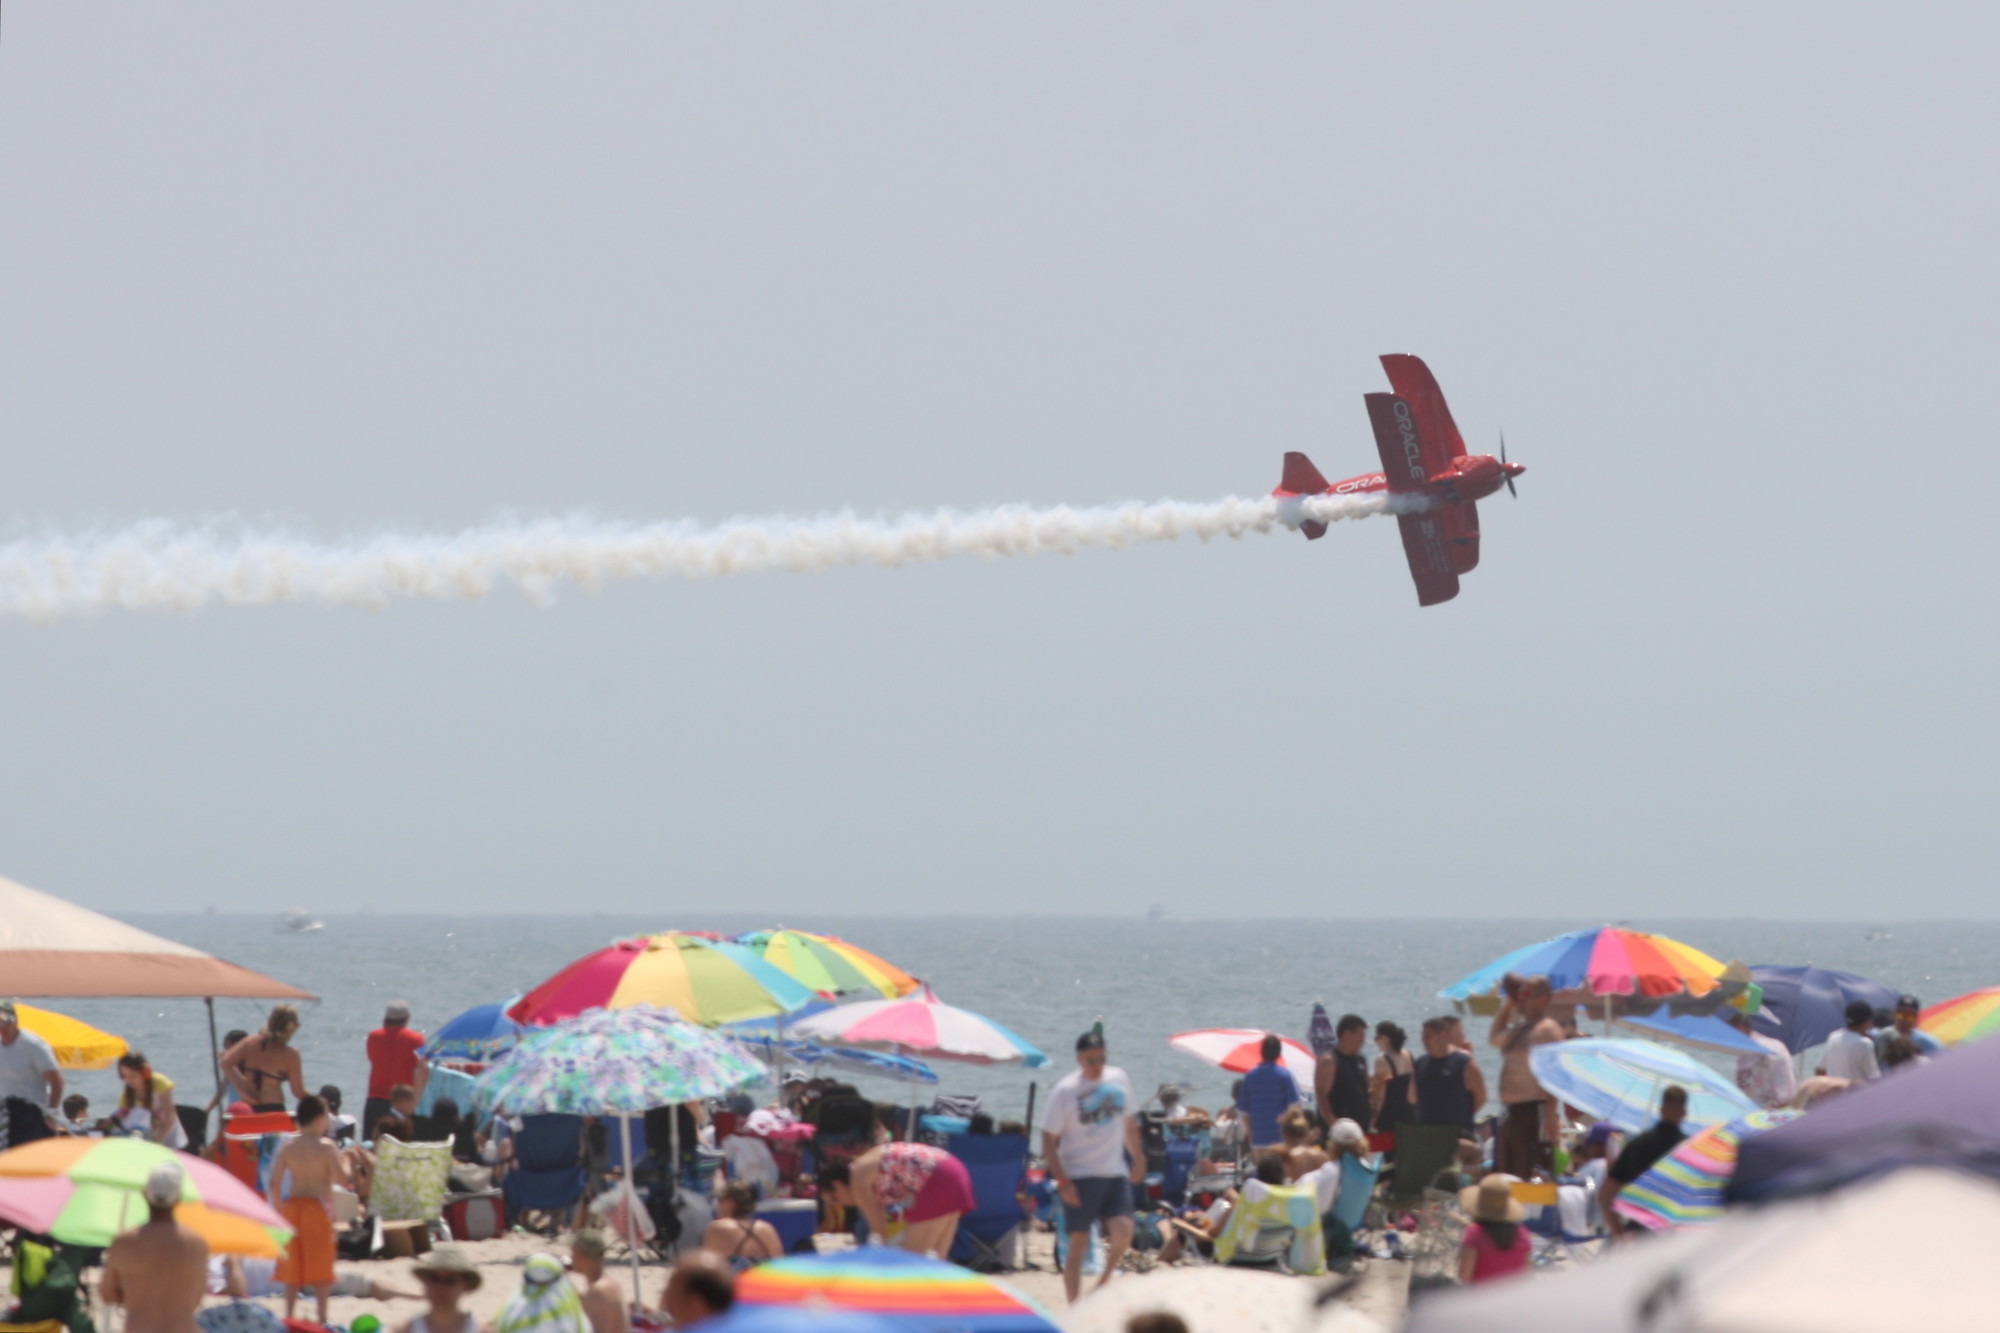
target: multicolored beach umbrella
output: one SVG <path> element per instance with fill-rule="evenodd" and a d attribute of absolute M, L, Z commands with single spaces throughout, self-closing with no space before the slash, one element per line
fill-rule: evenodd
<path fill-rule="evenodd" d="M 1547 977 L 1555 990 L 1583 989 L 1596 996 L 1631 995 L 1659 998 L 1682 996 L 1697 998 L 1709 995 L 1720 987 L 1727 965 L 1693 947 L 1661 935 L 1610 926 L 1565 934 L 1510 952 L 1466 976 L 1439 993 L 1446 999 L 1463 1000 L 1496 992 L 1506 974 Z"/>
<path fill-rule="evenodd" d="M 265 1199 L 221 1167 L 142 1139 L 62 1137 L 42 1140 L 0 1153 L 0 1220 L 68 1244 L 101 1248 L 122 1232 L 144 1223 L 149 1212 L 141 1194 L 148 1174 L 162 1162 L 175 1161 L 185 1174 L 181 1206 L 176 1207 L 176 1220 L 199 1233 L 214 1252 L 254 1257 L 278 1257 L 293 1231 Z"/>
<path fill-rule="evenodd" d="M 727 1095 L 767 1078 L 765 1069 L 744 1047 L 729 1037 L 688 1022 L 663 1009 L 636 1005 L 616 1010 L 597 1010 L 554 1026 L 527 1031 L 513 1051 L 489 1068 L 477 1081 L 473 1098 L 479 1107 L 514 1114 L 641 1115 L 650 1108 Z"/>
<path fill-rule="evenodd" d="M 791 1028 L 795 1036 L 827 1044 L 865 1047 L 973 1064 L 1019 1064 L 1033 1069 L 1048 1063 L 1045 1055 L 1010 1030 L 980 1015 L 940 1002 L 927 984 L 918 993 L 902 999 L 861 1002 L 823 1011 L 802 1020 Z"/>
<path fill-rule="evenodd" d="M 1621 1191 L 1613 1205 L 1621 1215 L 1655 1230 L 1717 1221 L 1724 1211 L 1724 1192 L 1735 1172 L 1741 1140 L 1797 1118 L 1800 1112 L 1785 1110 L 1761 1110 L 1712 1127 L 1685 1140 L 1666 1157 Z"/>
<path fill-rule="evenodd" d="M 916 992 L 920 983 L 905 972 L 864 949 L 836 937 L 782 928 L 776 930 L 752 932 L 737 936 L 735 942 L 751 950 L 763 960 L 821 995 L 846 997 L 896 998 Z"/>
<path fill-rule="evenodd" d="M 668 932 L 620 941 L 568 965 L 507 1009 L 507 1016 L 525 1025 L 544 1026 L 575 1017 L 591 1009 L 618 1009 L 638 1004 L 670 1009 L 688 1021 L 709 1025 L 797 1012 L 816 1002 L 812 991 L 739 944 L 682 932 Z"/>
<path fill-rule="evenodd" d="M 735 1309 L 808 1305 L 831 1311 L 872 1315 L 907 1330 L 949 1330 L 960 1333 L 1058 1333 L 1053 1319 L 1026 1297 L 997 1281 L 944 1261 L 885 1247 L 871 1247 L 843 1252 L 785 1258 L 754 1266 L 737 1278 Z"/>
<path fill-rule="evenodd" d="M 1926 1008 L 1920 1014 L 1919 1027 L 1948 1047 L 2000 1033 L 2000 987 L 1991 987 L 1971 992 Z"/>
<path fill-rule="evenodd" d="M 1678 1050 L 1651 1041 L 1580 1039 L 1535 1046 L 1530 1053 L 1530 1065 L 1537 1081 L 1552 1095 L 1630 1134 L 1642 1131 L 1656 1122 L 1661 1092 L 1670 1084 L 1682 1085 L 1690 1095 L 1685 1123 L 1691 1128 L 1705 1127 L 1751 1114 L 1759 1109 L 1730 1080 Z"/>

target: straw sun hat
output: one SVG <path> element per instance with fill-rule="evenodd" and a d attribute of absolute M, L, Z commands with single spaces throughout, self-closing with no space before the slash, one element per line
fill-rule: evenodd
<path fill-rule="evenodd" d="M 1460 1204 L 1474 1221 L 1518 1223 L 1525 1219 L 1525 1209 L 1512 1195 L 1511 1187 L 1516 1181 L 1516 1177 L 1501 1172 L 1487 1175 L 1479 1184 L 1461 1190 L 1459 1196 Z"/>
<path fill-rule="evenodd" d="M 483 1280 L 483 1274 L 471 1261 L 464 1250 L 454 1245 L 441 1245 L 430 1252 L 428 1256 L 413 1266 L 413 1272 L 420 1276 L 425 1274 L 452 1275 L 460 1279 L 466 1291 L 477 1290 Z"/>

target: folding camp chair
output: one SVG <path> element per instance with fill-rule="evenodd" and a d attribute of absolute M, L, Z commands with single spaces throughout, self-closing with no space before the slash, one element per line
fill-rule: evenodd
<path fill-rule="evenodd" d="M 1600 1255 L 1608 1242 L 1607 1235 L 1569 1229 L 1564 1223 L 1561 1204 L 1561 1186 L 1554 1182 L 1517 1182 L 1509 1188 L 1513 1198 L 1531 1210 L 1524 1224 L 1534 1246 L 1532 1261 L 1536 1267 L 1545 1267 L 1566 1262 L 1586 1262 Z"/>
<path fill-rule="evenodd" d="M 1416 1210 L 1423 1204 L 1426 1191 L 1455 1159 L 1462 1132 L 1457 1126 L 1404 1124 L 1394 1130 L 1395 1158 L 1388 1168 L 1386 1184 L 1380 1200 L 1386 1213 L 1393 1214 Z"/>
<path fill-rule="evenodd" d="M 515 1161 L 501 1185 L 509 1217 L 526 1224 L 525 1215 L 532 1212 L 545 1214 L 547 1224 L 559 1229 L 564 1226 L 584 1194 L 588 1178 L 583 1151 L 583 1122 L 581 1116 L 553 1114 L 524 1116 L 521 1129 L 513 1136 Z"/>
<path fill-rule="evenodd" d="M 1257 1181 L 1246 1183 L 1215 1244 L 1216 1260 L 1223 1265 L 1271 1269 L 1306 1276 L 1323 1275 L 1326 1271 L 1325 1246 L 1316 1190 L 1308 1185 L 1277 1186 Z"/>
<path fill-rule="evenodd" d="M 382 1222 L 434 1222 L 442 1218 L 451 1166 L 451 1145 L 447 1142 L 404 1143 L 385 1134 L 376 1141 L 377 1162 L 369 1199 L 372 1210 Z"/>
<path fill-rule="evenodd" d="M 948 1151 L 965 1165 L 974 1189 L 975 1207 L 961 1216 L 949 1259 L 979 1271 L 1016 1271 L 1017 1265 L 1010 1263 L 1005 1248 L 1006 1239 L 1024 1224 L 1025 1218 L 1018 1196 L 1026 1170 L 1030 1142 L 1024 1135 L 955 1135 L 945 1144 Z"/>

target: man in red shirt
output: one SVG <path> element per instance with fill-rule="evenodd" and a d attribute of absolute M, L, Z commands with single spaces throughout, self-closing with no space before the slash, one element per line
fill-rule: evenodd
<path fill-rule="evenodd" d="M 427 1081 L 428 1066 L 419 1060 L 417 1053 L 425 1041 L 424 1035 L 409 1028 L 409 1009 L 406 1002 L 397 999 L 386 1007 L 383 1026 L 370 1033 L 366 1039 L 366 1052 L 371 1067 L 363 1116 L 362 1137 L 371 1141 L 375 1136 L 376 1123 L 391 1110 L 390 1095 L 395 1086 L 406 1084 L 414 1088 L 420 1096 Z"/>

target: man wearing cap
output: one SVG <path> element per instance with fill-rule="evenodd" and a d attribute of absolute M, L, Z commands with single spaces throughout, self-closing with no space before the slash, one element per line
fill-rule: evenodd
<path fill-rule="evenodd" d="M 15 1001 L 0 1001 L 0 1101 L 7 1097 L 19 1097 L 36 1105 L 53 1109 L 61 1107 L 64 1082 L 51 1048 L 42 1037 L 20 1028 Z"/>
<path fill-rule="evenodd" d="M 1043 1157 L 1062 1201 L 1067 1242 L 1063 1272 L 1066 1296 L 1072 1303 L 1078 1298 L 1092 1223 L 1102 1222 L 1108 1248 L 1099 1286 L 1110 1280 L 1134 1235 L 1132 1183 L 1143 1179 L 1145 1156 L 1130 1081 L 1122 1070 L 1108 1066 L 1104 1038 L 1095 1028 L 1076 1039 L 1077 1069 L 1060 1081 L 1052 1092 L 1042 1123 Z"/>
<path fill-rule="evenodd" d="M 176 1220 L 175 1209 L 182 1200 L 185 1173 L 177 1162 L 163 1161 L 152 1169 L 141 1192 L 149 1212 L 148 1222 L 115 1238 L 105 1254 L 99 1294 L 106 1302 L 125 1306 L 125 1333 L 197 1333 L 195 1316 L 207 1290 L 209 1247 L 200 1235 Z"/>
<path fill-rule="evenodd" d="M 1732 1008 L 1726 1012 L 1726 1020 L 1744 1037 L 1761 1048 L 1759 1053 L 1738 1055 L 1735 1079 L 1740 1090 L 1762 1109 L 1787 1108 L 1797 1093 L 1797 1080 L 1791 1054 L 1780 1041 L 1755 1031 L 1752 1016 L 1742 1010 Z"/>
<path fill-rule="evenodd" d="M 376 1122 L 389 1112 L 392 1091 L 399 1085 L 410 1085 L 421 1099 L 428 1076 L 428 1065 L 418 1059 L 418 1052 L 425 1042 L 425 1035 L 409 1028 L 410 1009 L 404 1000 L 394 1000 L 386 1007 L 382 1026 L 368 1034 L 365 1044 L 370 1074 L 363 1111 L 361 1134 L 364 1140 L 374 1140 Z"/>
<path fill-rule="evenodd" d="M 1870 1035 L 1874 1017 L 1873 1009 L 1866 1000 L 1856 999 L 1848 1004 L 1845 1011 L 1847 1027 L 1828 1036 L 1818 1073 L 1831 1077 L 1842 1078 L 1856 1083 L 1880 1079 L 1881 1073 L 1875 1045 Z"/>
<path fill-rule="evenodd" d="M 593 1229 L 578 1230 L 571 1236 L 569 1270 L 580 1283 L 582 1307 L 593 1333 L 630 1333 L 631 1323 L 629 1310 L 622 1287 L 606 1271 L 607 1238 L 604 1232 Z"/>

